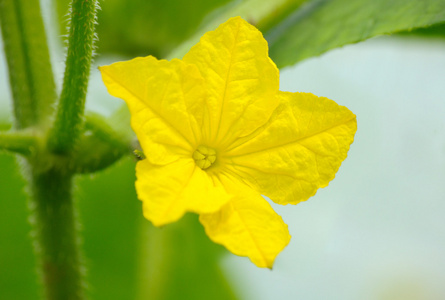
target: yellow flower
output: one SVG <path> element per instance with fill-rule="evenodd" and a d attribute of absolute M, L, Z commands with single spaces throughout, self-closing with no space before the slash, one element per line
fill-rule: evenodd
<path fill-rule="evenodd" d="M 279 78 L 278 69 L 268 56 L 268 46 L 261 33 L 238 16 L 229 20 L 214 31 L 206 33 L 182 60 L 158 60 L 151 56 L 113 64 L 99 68 L 110 95 L 126 100 L 131 114 L 131 123 L 147 158 L 137 163 L 136 169 L 137 177 L 136 188 L 139 199 L 143 201 L 143 215 L 157 227 L 176 221 L 187 212 L 198 213 L 207 234 L 214 242 L 222 244 L 234 254 L 248 257 L 259 267 L 272 267 L 274 260 L 290 240 L 287 226 L 261 194 L 280 204 L 296 204 L 314 195 L 318 188 L 327 186 L 346 157 L 356 130 L 356 116 L 347 109 L 326 98 L 304 93 L 279 92 Z"/>

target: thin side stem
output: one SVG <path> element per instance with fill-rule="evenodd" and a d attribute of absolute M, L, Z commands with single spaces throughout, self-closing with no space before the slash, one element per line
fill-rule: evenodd
<path fill-rule="evenodd" d="M 105 118 L 93 113 L 88 113 L 86 117 L 85 128 L 87 134 L 82 135 L 76 145 L 76 149 L 72 153 L 72 162 L 75 167 L 74 171 L 78 173 L 92 173 L 107 167 L 119 159 L 125 154 L 131 154 L 132 152 L 130 139 L 121 134 L 118 134 L 108 123 Z"/>
<path fill-rule="evenodd" d="M 92 131 L 96 136 L 109 143 L 111 147 L 109 148 L 117 148 L 130 149 L 131 138 L 127 137 L 122 134 L 118 134 L 110 125 L 104 117 L 96 113 L 91 112 L 87 112 L 86 117 L 85 129 Z"/>
<path fill-rule="evenodd" d="M 72 196 L 72 175 L 55 170 L 49 170 L 41 172 L 31 169 L 31 196 L 30 200 L 31 220 L 33 228 L 34 246 L 37 253 L 45 289 L 46 300 L 78 300 L 85 299 L 85 285 L 83 281 L 83 270 L 81 258 L 75 209 Z"/>
<path fill-rule="evenodd" d="M 0 0 L 0 21 L 6 56 L 9 72 L 9 77 L 14 103 L 15 124 L 16 128 L 24 128 L 36 125 L 44 125 L 52 111 L 52 105 L 56 97 L 55 85 L 51 67 L 47 42 L 44 26 L 40 11 L 39 0 Z"/>
<path fill-rule="evenodd" d="M 94 48 L 97 0 L 73 0 L 71 4 L 71 24 L 69 32 L 68 48 L 63 86 L 57 110 L 56 120 L 50 132 L 48 143 L 51 150 L 55 153 L 61 154 L 69 152 L 73 147 L 81 132 L 84 112 L 85 101 L 93 51 Z"/>
<path fill-rule="evenodd" d="M 36 136 L 27 133 L 15 132 L 0 132 L 0 151 L 4 150 L 15 153 L 25 155 L 30 155 L 33 151 L 37 145 L 37 140 Z"/>

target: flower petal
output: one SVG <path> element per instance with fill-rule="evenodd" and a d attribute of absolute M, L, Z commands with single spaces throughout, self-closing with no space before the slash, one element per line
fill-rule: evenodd
<path fill-rule="evenodd" d="M 206 213 L 211 213 L 220 209 L 223 205 L 229 201 L 231 197 L 222 186 L 204 171 L 197 167 L 192 159 L 181 159 L 173 163 L 162 166 L 157 166 L 152 164 L 147 160 L 143 160 L 137 163 L 136 170 L 137 179 L 136 184 L 136 188 L 139 199 L 143 201 L 143 206 L 144 216 L 156 226 L 164 225 L 178 220 L 187 212 L 194 212 L 199 214 Z"/>
<path fill-rule="evenodd" d="M 290 93 L 280 92 L 281 102 L 267 124 L 249 136 L 237 140 L 231 147 L 225 155 L 224 160 L 226 167 L 260 192 L 280 204 L 296 204 L 307 199 L 315 194 L 318 188 L 327 186 L 332 179 L 346 156 L 357 128 L 355 115 L 346 108 L 337 104 L 331 100 L 305 93 Z"/>
<path fill-rule="evenodd" d="M 103 79 L 109 93 L 126 101 L 130 110 L 132 127 L 138 137 L 143 149 L 151 163 L 161 165 L 171 162 L 181 157 L 190 156 L 200 139 L 205 97 L 205 91 L 203 87 L 203 79 L 196 67 L 185 63 L 179 60 L 165 61 L 150 56 L 143 58 L 136 58 L 129 61 L 115 63 L 111 65 L 100 67 Z"/>
<path fill-rule="evenodd" d="M 200 220 L 204 227 L 207 234 L 212 241 L 223 245 L 234 254 L 249 257 L 251 261 L 259 267 L 266 267 L 271 268 L 276 257 L 290 241 L 290 236 L 286 225 L 283 221 L 281 217 L 277 215 L 270 205 L 260 194 L 228 175 L 220 174 L 219 177 L 226 190 L 236 196 L 233 199 L 222 207 L 220 211 L 210 214 L 201 214 Z"/>
<path fill-rule="evenodd" d="M 268 48 L 267 43 L 260 32 L 241 18 L 237 17 L 229 20 L 214 31 L 206 33 L 201 39 L 182 59 L 186 62 L 196 65 L 205 79 L 208 95 L 207 104 L 209 111 L 208 130 L 204 132 L 206 142 L 214 145 L 218 144 L 223 146 L 237 137 L 249 134 L 259 127 L 266 123 L 279 101 L 276 97 L 279 86 L 279 80 L 278 69 L 268 56 Z"/>

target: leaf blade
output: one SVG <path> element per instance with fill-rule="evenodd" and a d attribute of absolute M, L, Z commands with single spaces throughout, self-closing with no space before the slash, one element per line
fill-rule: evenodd
<path fill-rule="evenodd" d="M 397 0 L 393 1 L 379 0 L 375 1 L 367 0 L 356 1 L 340 0 L 322 1 L 312 1 L 298 11 L 283 22 L 270 30 L 265 34 L 270 46 L 270 55 L 279 68 L 291 65 L 306 58 L 319 55 L 331 49 L 353 43 L 359 42 L 378 35 L 389 34 L 433 25 L 445 21 L 445 1 L 440 0 L 410 1 Z"/>

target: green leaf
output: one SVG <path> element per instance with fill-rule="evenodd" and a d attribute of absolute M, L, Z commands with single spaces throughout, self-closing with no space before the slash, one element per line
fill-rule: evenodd
<path fill-rule="evenodd" d="M 411 31 L 401 32 L 400 36 L 409 37 L 407 36 L 419 37 L 436 38 L 440 38 L 444 39 L 445 37 L 445 23 L 441 23 L 441 24 L 436 25 L 426 28 L 421 28 Z"/>
<path fill-rule="evenodd" d="M 201 27 L 196 31 L 194 35 L 180 45 L 168 54 L 167 58 L 181 58 L 194 45 L 198 42 L 203 34 L 207 32 L 215 29 L 221 24 L 227 21 L 229 18 L 239 16 L 246 20 L 257 27 L 264 32 L 264 31 L 274 27 L 295 10 L 309 0 L 277 0 L 273 1 L 263 0 L 242 0 L 240 1 L 233 1 L 209 14 Z"/>
<path fill-rule="evenodd" d="M 428 26 L 445 21 L 445 0 L 358 0 L 354 1 L 346 0 L 318 0 L 310 2 L 286 20 L 265 34 L 270 46 L 270 55 L 278 67 L 288 66 L 309 57 L 319 55 L 331 49 L 353 43 L 359 42 L 378 35 L 387 34 Z"/>

